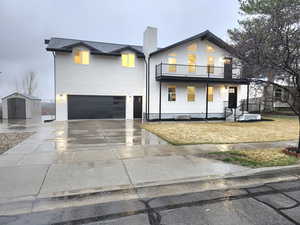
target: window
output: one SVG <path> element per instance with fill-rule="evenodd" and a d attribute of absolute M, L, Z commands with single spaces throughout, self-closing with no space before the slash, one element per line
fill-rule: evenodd
<path fill-rule="evenodd" d="M 282 89 L 278 88 L 276 89 L 275 90 L 275 100 L 281 101 L 282 99 L 283 94 L 282 93 Z"/>
<path fill-rule="evenodd" d="M 173 57 L 169 57 L 168 60 L 169 67 L 168 70 L 170 72 L 176 72 L 176 58 Z"/>
<path fill-rule="evenodd" d="M 188 86 L 187 89 L 187 101 L 190 102 L 194 102 L 195 100 L 195 96 L 196 88 L 193 86 Z"/>
<path fill-rule="evenodd" d="M 176 101 L 176 86 L 169 86 L 168 89 L 168 101 Z"/>
<path fill-rule="evenodd" d="M 194 44 L 189 45 L 187 49 L 189 50 L 187 51 L 193 51 L 193 52 L 197 51 L 197 44 L 194 43 Z"/>
<path fill-rule="evenodd" d="M 214 52 L 214 48 L 212 46 L 208 45 L 207 46 L 206 50 L 209 54 L 210 53 Z"/>
<path fill-rule="evenodd" d="M 189 67 L 188 65 L 188 71 L 191 72 L 189 73 L 196 72 L 196 54 L 189 54 L 188 57 L 188 63 Z"/>
<path fill-rule="evenodd" d="M 212 87 L 208 87 L 208 102 L 213 102 L 213 100 L 214 88 Z"/>
<path fill-rule="evenodd" d="M 132 68 L 135 67 L 135 54 L 131 53 L 123 53 L 121 57 L 122 57 L 122 66 L 124 67 L 128 67 Z"/>
<path fill-rule="evenodd" d="M 209 56 L 208 59 L 207 69 L 207 73 L 211 74 L 214 73 L 214 58 L 211 56 Z"/>
<path fill-rule="evenodd" d="M 77 64 L 89 64 L 89 51 L 85 50 L 75 50 L 74 55 L 74 62 Z"/>

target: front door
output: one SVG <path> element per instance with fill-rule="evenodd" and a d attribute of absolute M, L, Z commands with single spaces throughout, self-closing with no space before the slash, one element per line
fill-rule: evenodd
<path fill-rule="evenodd" d="M 134 96 L 134 119 L 142 118 L 142 96 Z"/>
<path fill-rule="evenodd" d="M 237 87 L 229 87 L 228 104 L 228 108 L 237 108 Z"/>

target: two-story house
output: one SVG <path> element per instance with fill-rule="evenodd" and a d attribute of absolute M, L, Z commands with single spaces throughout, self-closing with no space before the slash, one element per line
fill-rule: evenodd
<path fill-rule="evenodd" d="M 127 119 L 142 118 L 150 120 L 165 119 L 224 119 L 224 113 L 225 107 L 236 108 L 241 100 L 247 98 L 247 82 L 232 65 L 231 50 L 230 46 L 209 31 L 205 31 L 197 35 L 163 48 L 157 48 L 157 29 L 149 26 L 144 33 L 143 46 L 119 44 L 59 38 L 46 39 L 47 51 L 52 51 L 54 58 L 55 87 L 56 99 L 56 120 L 83 119 Z"/>

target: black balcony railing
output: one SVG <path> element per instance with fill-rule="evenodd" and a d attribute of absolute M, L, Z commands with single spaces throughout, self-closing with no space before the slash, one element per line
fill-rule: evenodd
<path fill-rule="evenodd" d="M 237 69 L 232 69 L 232 67 L 227 68 L 223 67 L 209 65 L 207 66 L 194 65 L 176 64 L 168 64 L 163 63 L 156 65 L 156 76 L 158 79 L 162 77 L 180 77 L 201 78 L 210 78 L 231 79 L 239 79 L 241 78 L 239 74 Z"/>

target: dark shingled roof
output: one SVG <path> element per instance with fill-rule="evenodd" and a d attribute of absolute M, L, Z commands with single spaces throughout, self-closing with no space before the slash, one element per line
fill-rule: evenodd
<path fill-rule="evenodd" d="M 90 49 L 91 54 L 108 55 L 112 55 L 119 56 L 123 50 L 131 50 L 135 52 L 139 57 L 144 57 L 143 51 L 143 47 L 138 45 L 130 45 L 120 44 L 101 42 L 90 41 L 70 39 L 62 38 L 58 38 L 54 37 L 49 40 L 45 40 L 45 43 L 48 44 L 46 51 L 52 51 L 71 52 L 74 46 L 84 46 Z M 160 48 L 156 51 L 150 54 L 153 55 L 164 51 L 180 45 L 194 40 L 199 39 L 204 40 L 204 39 L 209 41 L 221 48 L 225 49 L 229 52 L 232 52 L 232 47 L 215 35 L 208 30 L 203 32 L 186 39 L 173 44 L 163 48 Z"/>
<path fill-rule="evenodd" d="M 121 51 L 128 49 L 136 52 L 138 55 L 143 56 L 142 46 L 134 45 L 130 45 L 120 44 L 101 42 L 89 41 L 70 39 L 62 38 L 58 38 L 54 37 L 49 40 L 48 45 L 46 49 L 48 51 L 54 51 L 71 52 L 73 47 L 76 46 L 84 46 L 90 49 L 92 54 L 115 55 L 120 55 Z"/>

